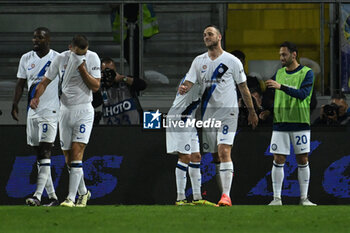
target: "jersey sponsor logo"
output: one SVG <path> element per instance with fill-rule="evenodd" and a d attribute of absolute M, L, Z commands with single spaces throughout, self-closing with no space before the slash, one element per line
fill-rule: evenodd
<path fill-rule="evenodd" d="M 100 70 L 100 67 L 92 67 L 92 70 Z"/>
<path fill-rule="evenodd" d="M 34 63 L 32 64 L 31 65 L 28 69 L 28 71 L 33 70 L 31 69 L 35 68 L 35 64 Z"/>
<path fill-rule="evenodd" d="M 163 115 L 159 112 L 159 108 L 156 112 L 144 112 L 143 118 L 143 128 L 146 129 L 160 129 L 161 127 L 161 115 Z"/>

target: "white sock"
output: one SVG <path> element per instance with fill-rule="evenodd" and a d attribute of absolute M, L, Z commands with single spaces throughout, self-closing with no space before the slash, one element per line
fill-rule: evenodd
<path fill-rule="evenodd" d="M 40 201 L 44 189 L 47 182 L 48 175 L 50 174 L 50 170 L 51 160 L 49 159 L 42 159 L 37 162 L 38 167 L 37 186 L 36 190 L 33 196 L 37 197 Z"/>
<path fill-rule="evenodd" d="M 281 198 L 281 194 L 283 181 L 284 177 L 284 164 L 278 164 L 274 161 L 273 160 L 273 165 L 271 173 L 272 183 L 273 190 L 273 194 L 274 198 Z"/>
<path fill-rule="evenodd" d="M 82 176 L 81 180 L 78 187 L 78 195 L 85 195 L 87 192 L 87 190 L 84 179 L 84 176 Z M 70 168 L 71 170 L 70 166 L 67 165 L 68 172 L 70 173 Z"/>
<path fill-rule="evenodd" d="M 78 188 L 78 194 L 81 195 L 85 195 L 87 193 L 87 189 L 85 185 L 84 176 L 84 174 L 81 178 Z"/>
<path fill-rule="evenodd" d="M 223 191 L 222 192 L 222 193 L 227 195 L 230 196 L 231 186 L 233 178 L 233 163 L 231 162 L 222 162 L 220 165 L 220 174 L 222 186 Z"/>
<path fill-rule="evenodd" d="M 188 170 L 191 182 L 192 189 L 193 193 L 193 200 L 200 200 L 202 199 L 201 192 L 201 177 L 200 166 L 200 162 L 190 162 L 189 165 Z"/>
<path fill-rule="evenodd" d="M 219 163 L 215 163 L 216 171 L 216 181 L 219 188 L 220 194 L 222 194 L 223 190 L 221 181 L 220 172 L 220 161 Z"/>
<path fill-rule="evenodd" d="M 188 164 L 178 161 L 175 171 L 176 178 L 177 194 L 177 201 L 183 200 L 186 199 L 185 192 L 187 178 L 186 175 L 188 167 Z"/>
<path fill-rule="evenodd" d="M 300 198 L 302 199 L 306 199 L 307 197 L 309 184 L 310 176 L 310 172 L 309 163 L 308 163 L 304 165 L 298 164 L 298 179 L 300 187 Z"/>
<path fill-rule="evenodd" d="M 58 199 L 55 193 L 55 191 L 52 179 L 51 172 L 51 168 L 50 166 L 49 173 L 47 179 L 47 181 L 45 187 L 46 191 L 48 195 L 49 199 L 56 199 L 56 200 Z"/>
<path fill-rule="evenodd" d="M 74 202 L 75 202 L 75 200 L 79 184 L 81 180 L 82 175 L 83 177 L 82 161 L 72 161 L 70 166 L 69 183 L 69 193 L 67 197 L 69 199 Z"/>

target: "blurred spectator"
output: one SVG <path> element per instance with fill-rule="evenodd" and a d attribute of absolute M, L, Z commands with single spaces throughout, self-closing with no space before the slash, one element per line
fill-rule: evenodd
<path fill-rule="evenodd" d="M 336 93 L 338 94 L 334 94 L 331 98 L 331 103 L 326 105 L 323 105 L 320 110 L 320 116 L 314 121 L 313 125 L 350 125 L 350 109 L 346 101 L 346 96 L 342 93 Z"/>
<path fill-rule="evenodd" d="M 242 51 L 238 50 L 235 50 L 231 52 L 231 54 L 238 58 L 242 63 L 243 67 L 245 66 L 245 57 L 246 57 L 244 53 Z"/>
<path fill-rule="evenodd" d="M 137 96 L 137 92 L 145 89 L 146 85 L 145 81 L 137 77 L 125 76 L 118 73 L 114 61 L 110 58 L 105 58 L 101 60 L 101 89 L 95 93 L 93 103 L 94 109 L 102 104 L 102 116 L 101 112 L 96 114 L 94 123 L 97 125 L 102 117 L 104 124 L 113 125 L 136 125 L 140 124 L 140 119 L 142 119 L 142 109 Z"/>
<path fill-rule="evenodd" d="M 257 125 L 263 125 L 267 124 L 271 125 L 273 121 L 273 114 L 271 114 L 271 110 L 273 105 L 273 97 L 272 99 L 264 93 L 262 93 L 260 83 L 256 77 L 247 76 L 247 84 L 252 97 L 252 99 L 254 106 L 256 112 L 259 117 L 259 124 Z M 247 125 L 247 123 L 248 111 L 241 98 L 239 98 L 239 107 L 240 105 L 239 119 L 238 123 L 241 127 L 243 125 Z M 271 103 L 268 103 L 268 100 L 272 100 Z"/>
<path fill-rule="evenodd" d="M 125 58 L 128 62 L 131 68 L 130 72 L 132 76 L 139 76 L 139 27 L 138 23 L 139 17 L 139 4 L 135 3 L 130 4 L 124 4 L 124 17 L 123 24 L 124 38 L 124 54 Z M 143 39 L 147 39 L 152 37 L 154 35 L 159 33 L 159 28 L 157 20 L 154 13 L 152 4 L 142 4 L 143 18 Z M 118 42 L 120 42 L 120 25 L 119 6 L 112 10 L 111 18 L 112 20 L 112 26 L 114 34 L 114 39 Z"/>

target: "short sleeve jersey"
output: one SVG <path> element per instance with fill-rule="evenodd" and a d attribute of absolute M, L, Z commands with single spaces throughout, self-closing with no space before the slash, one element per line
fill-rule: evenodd
<path fill-rule="evenodd" d="M 214 60 L 210 58 L 207 52 L 196 57 L 193 62 L 185 80 L 187 80 L 193 83 L 198 83 L 202 88 L 201 92 L 203 93 L 202 98 L 202 111 L 203 121 L 209 118 L 224 119 L 233 115 L 238 115 L 238 105 L 236 89 L 236 85 L 246 81 L 246 76 L 244 72 L 243 66 L 239 59 L 231 54 L 224 51 L 219 57 Z"/>
<path fill-rule="evenodd" d="M 28 94 L 30 99 L 34 93 L 36 85 L 42 80 L 47 69 L 51 66 L 54 59 L 58 54 L 56 51 L 50 49 L 49 53 L 45 56 L 41 58 L 37 55 L 35 51 L 31 51 L 25 54 L 21 57 L 19 65 L 17 74 L 17 78 L 23 79 L 27 79 L 28 90 L 32 90 Z M 40 97 L 40 101 L 38 106 L 35 110 L 28 107 L 28 117 L 34 118 L 37 117 L 44 117 L 57 115 L 56 111 L 57 112 L 59 108 L 58 87 L 58 79 L 49 84 L 47 87 L 47 91 Z"/>
<path fill-rule="evenodd" d="M 70 77 L 66 77 L 65 73 L 68 63 L 70 56 L 71 51 L 67 51 L 63 52 L 56 57 L 47 71 L 45 75 L 49 80 L 54 80 L 58 74 L 59 76 L 61 84 L 63 79 L 69 79 L 63 89 L 61 90 L 62 92 L 60 99 L 62 104 L 66 106 L 70 106 L 89 103 L 92 102 L 92 92 L 90 88 L 84 83 L 83 79 L 80 74 L 78 69 L 77 69 L 70 73 Z M 95 52 L 88 50 L 85 55 L 87 72 L 95 78 L 101 78 L 100 67 L 100 60 L 98 56 Z"/>
<path fill-rule="evenodd" d="M 198 84 L 194 84 L 196 85 L 193 85 L 189 92 L 188 92 L 183 95 L 181 95 L 177 92 L 175 99 L 168 113 L 168 115 L 185 115 L 185 114 L 189 115 L 194 114 L 200 102 L 200 87 Z M 181 82 L 180 85 L 182 84 L 186 77 L 186 75 Z"/>

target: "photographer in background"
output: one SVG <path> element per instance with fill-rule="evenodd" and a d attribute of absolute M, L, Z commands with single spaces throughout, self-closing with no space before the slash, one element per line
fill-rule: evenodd
<path fill-rule="evenodd" d="M 337 93 L 339 94 L 334 94 L 331 98 L 331 103 L 326 105 L 321 106 L 320 115 L 314 122 L 313 125 L 350 125 L 350 110 L 346 101 L 346 96 L 342 93 Z"/>
<path fill-rule="evenodd" d="M 272 102 L 270 105 L 266 104 L 266 103 L 270 97 L 266 97 L 265 93 L 262 93 L 261 87 L 259 82 L 257 78 L 248 75 L 247 78 L 247 84 L 252 97 L 254 108 L 256 112 L 259 117 L 259 126 L 264 125 L 272 125 L 273 119 L 272 109 L 271 111 Z M 248 110 L 241 97 L 239 97 L 239 112 L 238 125 L 241 126 L 246 126 L 248 121 Z M 268 114 L 265 113 L 268 112 Z"/>
<path fill-rule="evenodd" d="M 94 94 L 93 106 L 96 108 L 102 104 L 102 114 L 96 114 L 95 124 L 98 124 L 102 117 L 104 124 L 113 125 L 136 125 L 140 124 L 140 119 L 142 119 L 142 109 L 137 96 L 138 92 L 145 89 L 146 85 L 145 81 L 136 77 L 125 76 L 117 73 L 115 62 L 110 58 L 105 58 L 101 60 L 101 87 L 99 91 Z"/>

